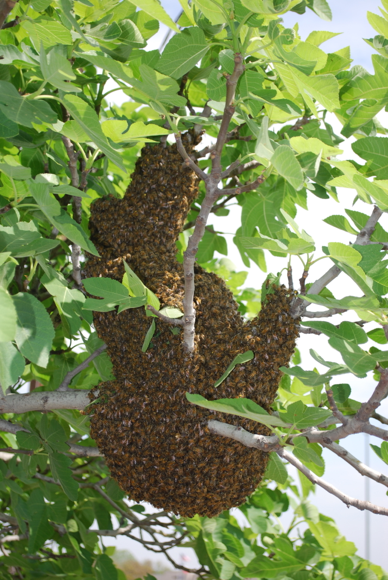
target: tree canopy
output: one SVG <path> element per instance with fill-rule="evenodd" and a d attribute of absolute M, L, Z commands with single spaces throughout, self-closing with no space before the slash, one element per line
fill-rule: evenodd
<path fill-rule="evenodd" d="M 105 546 L 103 538 L 125 536 L 166 557 L 175 568 L 191 571 L 171 556 L 168 550 L 181 545 L 194 549 L 200 565 L 194 572 L 205 579 L 388 580 L 384 570 L 356 555 L 356 546 L 341 535 L 331 515 L 321 515 L 310 497 L 318 485 L 352 508 L 388 516 L 388 506 L 353 498 L 324 479 L 323 448 L 340 457 L 362 475 L 388 488 L 388 419 L 377 410 L 388 394 L 388 278 L 385 255 L 388 248 L 388 234 L 379 221 L 388 209 L 388 136 L 377 115 L 388 107 L 388 0 L 382 0 L 381 15 L 367 13 L 377 36 L 366 41 L 373 49 L 374 75 L 352 62 L 349 47 L 327 54 L 321 46 L 336 34 L 314 30 L 303 40 L 295 27 L 286 29 L 282 16 L 291 10 L 302 17 L 309 9 L 328 22 L 332 13 L 327 0 L 179 0 L 183 10 L 175 23 L 157 0 L 0 0 L 0 435 L 0 575 L 3 580 L 63 577 L 79 580 L 123 580 L 126 576 L 114 565 L 114 548 Z M 270 454 L 264 480 L 243 505 L 212 518 L 197 515 L 187 518 L 132 501 L 110 475 L 106 462 L 90 433 L 90 416 L 97 404 L 99 385 L 115 380 L 108 347 L 97 334 L 92 313 L 147 311 L 149 330 L 138 338 L 145 361 L 161 329 L 167 327 L 181 342 L 189 360 L 196 347 L 195 263 L 224 279 L 246 321 L 252 321 L 265 306 L 274 285 L 285 284 L 293 295 L 290 313 L 300 333 L 320 336 L 328 342 L 324 353 L 309 350 L 317 368 L 303 364 L 303 353 L 296 349 L 289 365 L 284 365 L 276 399 L 268 411 L 248 398 L 206 398 L 192 390 L 187 393 L 187 404 L 225 414 L 225 422 L 210 418 L 207 428 L 214 436 Z M 125 276 L 85 276 L 85 264 L 99 256 L 89 225 L 92 203 L 99 199 L 123 199 L 142 149 L 175 143 L 184 169 L 197 179 L 199 190 L 176 244 L 176 255 L 185 272 L 183 308 L 162 305 L 157 297 L 125 262 Z M 321 216 L 312 214 L 309 234 L 298 225 L 298 210 L 314 199 L 338 201 L 338 213 L 325 219 L 334 233 L 325 247 L 317 245 L 313 231 Z M 232 237 L 245 267 L 258 269 L 260 287 L 246 288 L 247 271 L 237 271 L 228 258 L 227 232 L 208 225 L 209 215 L 227 216 L 237 205 L 242 212 Z M 341 440 L 358 433 L 370 434 L 382 443 L 371 446 L 381 461 L 381 472 L 372 469 L 342 447 Z M 256 353 L 248 349 L 233 358 L 214 384 L 215 389 L 252 363 Z M 162 22 L 172 33 L 160 50 L 148 48 Z M 352 378 L 366 380 L 364 401 L 352 397 Z M 342 145 L 350 137 L 357 160 L 342 158 Z M 344 280 L 344 294 L 335 296 L 328 286 L 339 276 Z M 238 426 L 236 417 L 257 422 L 257 434 Z M 184 137 L 188 133 L 204 140 L 189 153 Z M 282 260 L 280 272 L 267 272 L 267 263 L 272 255 Z M 109 96 L 120 90 L 127 98 L 122 105 L 112 104 Z M 349 244 L 336 242 L 336 230 L 347 232 Z M 309 269 L 319 261 L 320 275 L 314 280 Z M 169 229 L 160 206 L 161 235 Z M 288 464 L 298 468 L 297 482 L 287 471 Z M 284 530 L 279 519 L 285 513 L 291 523 Z M 333 130 L 334 116 L 342 131 Z"/>

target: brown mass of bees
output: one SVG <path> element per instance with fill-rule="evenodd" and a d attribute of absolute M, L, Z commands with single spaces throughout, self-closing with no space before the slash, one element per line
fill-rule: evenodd
<path fill-rule="evenodd" d="M 257 423 L 230 415 L 209 411 L 191 404 L 186 399 L 186 392 L 197 393 L 209 399 L 248 397 L 268 410 L 275 397 L 281 375 L 279 367 L 288 363 L 293 352 L 297 335 L 297 322 L 289 314 L 291 295 L 284 287 L 274 287 L 258 317 L 246 323 L 239 312 L 234 298 L 222 279 L 196 266 L 195 273 L 196 342 L 195 354 L 188 358 L 182 347 L 183 333 L 174 336 L 169 325 L 156 319 L 156 332 L 147 351 L 143 353 L 141 348 L 152 319 L 146 315 L 143 307 L 122 312 L 94 313 L 94 321 L 99 337 L 106 342 L 116 380 L 99 385 L 92 393 L 91 434 L 104 456 L 114 478 L 133 500 L 149 502 L 156 507 L 188 517 L 198 514 L 212 517 L 224 510 L 241 504 L 255 489 L 262 478 L 268 462 L 268 454 L 243 446 L 235 441 L 210 433 L 206 424 L 210 418 L 240 426 L 252 432 L 269 434 L 269 430 Z M 144 147 L 124 198 L 120 200 L 112 196 L 98 200 L 93 204 L 90 225 L 92 238 L 102 258 L 89 257 L 84 276 L 103 276 L 121 281 L 124 273 L 123 259 L 158 297 L 162 306 L 169 305 L 183 309 L 182 300 L 184 292 L 183 267 L 177 262 L 175 241 L 182 229 L 191 204 L 198 194 L 198 181 L 194 173 L 184 166 L 175 145 Z M 254 351 L 254 359 L 243 365 L 238 365 L 218 388 L 214 386 L 236 355 L 248 350 Z M 195 140 L 187 133 L 183 140 L 189 153 L 195 145 Z"/>

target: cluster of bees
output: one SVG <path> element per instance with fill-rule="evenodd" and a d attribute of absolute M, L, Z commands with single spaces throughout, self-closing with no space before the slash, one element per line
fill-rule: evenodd
<path fill-rule="evenodd" d="M 149 502 L 156 507 L 187 517 L 197 514 L 213 517 L 222 511 L 241 504 L 254 491 L 264 474 L 268 460 L 267 454 L 209 432 L 207 423 L 210 418 L 240 426 L 254 433 L 270 434 L 267 428 L 251 421 L 207 410 L 188 403 L 185 392 L 197 393 L 209 399 L 248 397 L 269 411 L 281 377 L 279 367 L 288 364 L 294 350 L 298 323 L 290 315 L 290 305 L 293 295 L 283 287 L 274 286 L 257 318 L 247 322 L 241 317 L 232 294 L 221 278 L 195 267 L 196 342 L 194 355 L 190 357 L 183 351 L 181 334 L 172 334 L 170 325 L 156 319 L 156 332 L 147 351 L 142 353 L 142 344 L 151 322 L 143 307 L 122 312 L 94 313 L 94 321 L 99 337 L 105 341 L 113 364 L 116 380 L 99 385 L 90 395 L 95 404 L 91 406 L 91 433 L 105 457 L 112 475 L 132 500 Z M 198 194 L 198 182 L 194 173 L 184 166 L 175 146 L 156 145 L 144 148 L 125 196 L 121 201 L 111 196 L 93 203 L 90 229 L 101 258 L 90 256 L 84 277 L 101 276 L 122 280 L 124 259 L 140 278 L 158 297 L 162 305 L 181 307 L 184 291 L 183 266 L 177 262 L 175 242 L 182 228 L 191 204 Z M 254 359 L 243 365 L 238 365 L 217 389 L 213 386 L 236 356 L 248 350 L 254 351 Z M 193 136 L 186 134 L 184 141 L 189 154 L 197 143 Z"/>

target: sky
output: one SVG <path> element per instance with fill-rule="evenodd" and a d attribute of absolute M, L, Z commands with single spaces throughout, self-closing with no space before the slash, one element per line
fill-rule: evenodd
<path fill-rule="evenodd" d="M 298 21 L 302 41 L 314 30 L 326 30 L 343 33 L 324 44 L 323 48 L 327 53 L 350 45 L 353 64 L 361 65 L 373 73 L 371 58 L 373 51 L 362 39 L 373 37 L 376 33 L 368 23 L 366 15 L 367 10 L 378 13 L 380 4 L 377 0 L 337 0 L 331 2 L 333 22 L 324 22 L 309 10 L 302 16 L 290 12 L 284 16 L 285 25 L 292 27 Z M 322 513 L 334 518 L 342 533 L 357 545 L 360 556 L 365 556 L 365 514 L 354 508 L 348 508 L 336 498 L 318 488 L 313 501 Z M 323 222 L 324 218 L 335 213 L 344 213 L 340 206 L 334 202 L 314 198 L 309 201 L 308 211 L 298 209 L 297 222 L 316 239 L 318 248 L 330 241 L 335 241 L 347 244 L 355 240 L 350 235 L 335 229 Z M 365 498 L 365 483 L 362 477 L 342 460 L 324 451 L 327 466 L 324 478 L 352 497 Z M 388 518 L 370 513 L 370 560 L 388 570 L 388 552 L 387 548 Z M 154 556 L 137 543 L 121 537 L 111 542 L 121 549 L 128 549 L 139 559 L 162 559 Z M 360 295 L 358 288 L 347 278 L 341 276 L 329 287 L 338 298 L 349 294 Z M 211 218 L 216 230 L 218 225 L 222 231 L 234 232 L 239 225 L 239 207 L 235 206 L 228 218 Z M 342 444 L 362 461 L 366 458 L 366 443 L 364 435 L 355 435 Z M 372 391 L 373 381 L 350 378 L 353 397 L 364 401 Z M 325 357 L 325 347 L 320 336 L 301 335 L 298 346 L 304 354 L 312 347 Z M 388 502 L 384 487 L 370 481 L 370 501 L 387 506 Z M 256 266 L 252 266 L 246 285 L 260 287 L 265 276 Z M 229 255 L 238 270 L 246 270 L 239 257 L 238 252 L 231 242 L 232 235 L 227 235 Z M 171 17 L 175 18 L 181 9 L 178 0 L 162 0 L 162 4 Z M 341 206 L 351 209 L 354 193 L 349 190 L 342 190 L 339 194 Z M 370 449 L 369 454 L 369 466 L 378 471 L 384 470 L 384 465 Z M 151 49 L 159 47 L 168 29 L 163 26 L 152 42 Z M 192 559 L 186 565 L 195 565 L 196 559 L 191 550 L 175 549 L 175 556 L 186 555 Z M 355 158 L 348 141 L 340 146 L 344 151 L 343 159 Z M 268 270 L 274 272 L 278 271 L 279 259 L 268 259 Z M 317 365 L 307 354 L 303 359 L 304 367 L 310 369 Z M 321 261 L 311 272 L 311 281 L 320 276 Z M 388 399 L 378 410 L 383 414 L 388 415 Z M 333 114 L 329 118 L 339 133 L 341 127 Z M 122 102 L 119 93 L 112 93 L 112 100 L 118 103 Z M 341 323 L 341 317 L 330 319 L 333 324 Z M 388 116 L 384 114 L 379 119 L 387 124 Z M 330 350 L 330 360 L 335 360 L 334 351 Z M 382 223 L 388 229 L 388 215 Z M 360 211 L 365 211 L 365 207 L 356 207 Z M 371 438 L 370 442 L 379 443 Z M 296 474 L 290 471 L 296 479 Z"/>

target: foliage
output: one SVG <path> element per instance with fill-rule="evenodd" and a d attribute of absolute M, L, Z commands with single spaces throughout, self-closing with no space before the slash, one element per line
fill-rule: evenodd
<path fill-rule="evenodd" d="M 309 9 L 327 21 L 332 15 L 326 0 L 181 0 L 182 14 L 175 24 L 156 0 L 21 0 L 15 4 L 0 1 L 0 63 L 0 383 L 4 393 L 1 403 L 0 521 L 1 577 L 123 580 L 124 575 L 112 562 L 113 549 L 103 546 L 103 536 L 132 536 L 161 554 L 178 545 L 192 547 L 198 555 L 200 576 L 224 580 L 244 578 L 387 580 L 385 572 L 357 556 L 355 546 L 342 537 L 332 519 L 319 513 L 309 500 L 314 486 L 301 472 L 299 488 L 287 473 L 282 457 L 319 477 L 324 471 L 321 435 L 342 422 L 364 431 L 372 414 L 387 424 L 375 411 L 388 392 L 385 384 L 388 280 L 385 256 L 388 234 L 377 221 L 388 208 L 387 132 L 375 116 L 388 106 L 388 15 L 367 14 L 377 34 L 367 42 L 377 50 L 373 57 L 374 75 L 351 63 L 349 48 L 327 54 L 320 46 L 334 34 L 315 30 L 303 41 L 297 28 L 285 28 L 281 16 L 291 9 L 302 16 Z M 236 89 L 235 109 L 221 157 L 222 168 L 230 167 L 213 214 L 226 217 L 237 203 L 242 215 L 233 239 L 245 266 L 266 272 L 268 255 L 283 258 L 282 280 L 292 280 L 292 266 L 302 277 L 301 295 L 295 301 L 295 317 L 304 316 L 310 304 L 319 305 L 324 318 L 343 313 L 342 322 L 302 321 L 302 331 L 325 336 L 339 364 L 310 351 L 320 370 L 304 369 L 298 352 L 284 373 L 272 415 L 246 399 L 210 401 L 191 394 L 191 402 L 256 420 L 272 427 L 275 440 L 265 481 L 239 510 L 211 519 L 196 517 L 185 521 L 174 515 L 148 513 L 143 506 L 124 501 L 124 494 L 114 482 L 89 435 L 88 416 L 84 414 L 88 390 L 112 378 L 111 362 L 92 326 L 92 311 L 145 307 L 152 320 L 142 350 L 151 348 L 155 317 L 146 307 L 161 308 L 157 298 L 128 267 L 122 283 L 104 277 L 81 282 L 80 272 L 87 253 L 98 255 L 87 228 L 92 201 L 108 194 L 122 198 L 143 145 L 201 126 L 214 143 L 224 117 L 227 79 L 234 73 L 235 54 L 241 52 L 245 67 Z M 261 290 L 244 287 L 247 272 L 238 272 L 225 256 L 229 251 L 223 232 L 207 227 L 196 256 L 204 268 L 224 278 L 245 317 L 253 318 L 261 308 Z M 326 218 L 328 224 L 356 237 L 352 246 L 330 241 L 321 250 L 312 236 L 297 225 L 298 207 L 306 209 L 309 199 L 338 200 L 338 187 L 356 192 L 344 205 L 344 213 Z M 351 397 L 351 385 L 335 381 L 372 377 L 378 382 L 367 407 Z M 341 272 L 359 288 L 358 296 L 335 297 L 325 286 Z M 177 257 L 181 260 L 205 194 L 202 188 L 177 244 Z M 176 32 L 161 52 L 147 49 L 147 43 L 157 32 L 161 21 Z M 343 140 L 353 136 L 352 148 L 362 162 L 339 159 Z M 208 172 L 213 144 L 198 152 L 199 169 Z M 320 259 L 322 280 L 305 286 L 311 266 Z M 128 97 L 122 105 L 109 104 L 108 96 L 120 90 Z M 372 447 L 384 464 L 388 463 L 387 442 Z M 160 312 L 173 320 L 183 316 L 177 308 Z M 284 530 L 278 517 L 291 513 L 291 524 Z M 332 126 L 333 112 L 342 126 L 339 136 Z M 231 363 L 228 373 L 239 363 L 249 364 L 249 357 Z M 387 440 L 387 432 L 380 428 L 378 437 Z M 28 383 L 34 392 L 24 397 Z"/>

